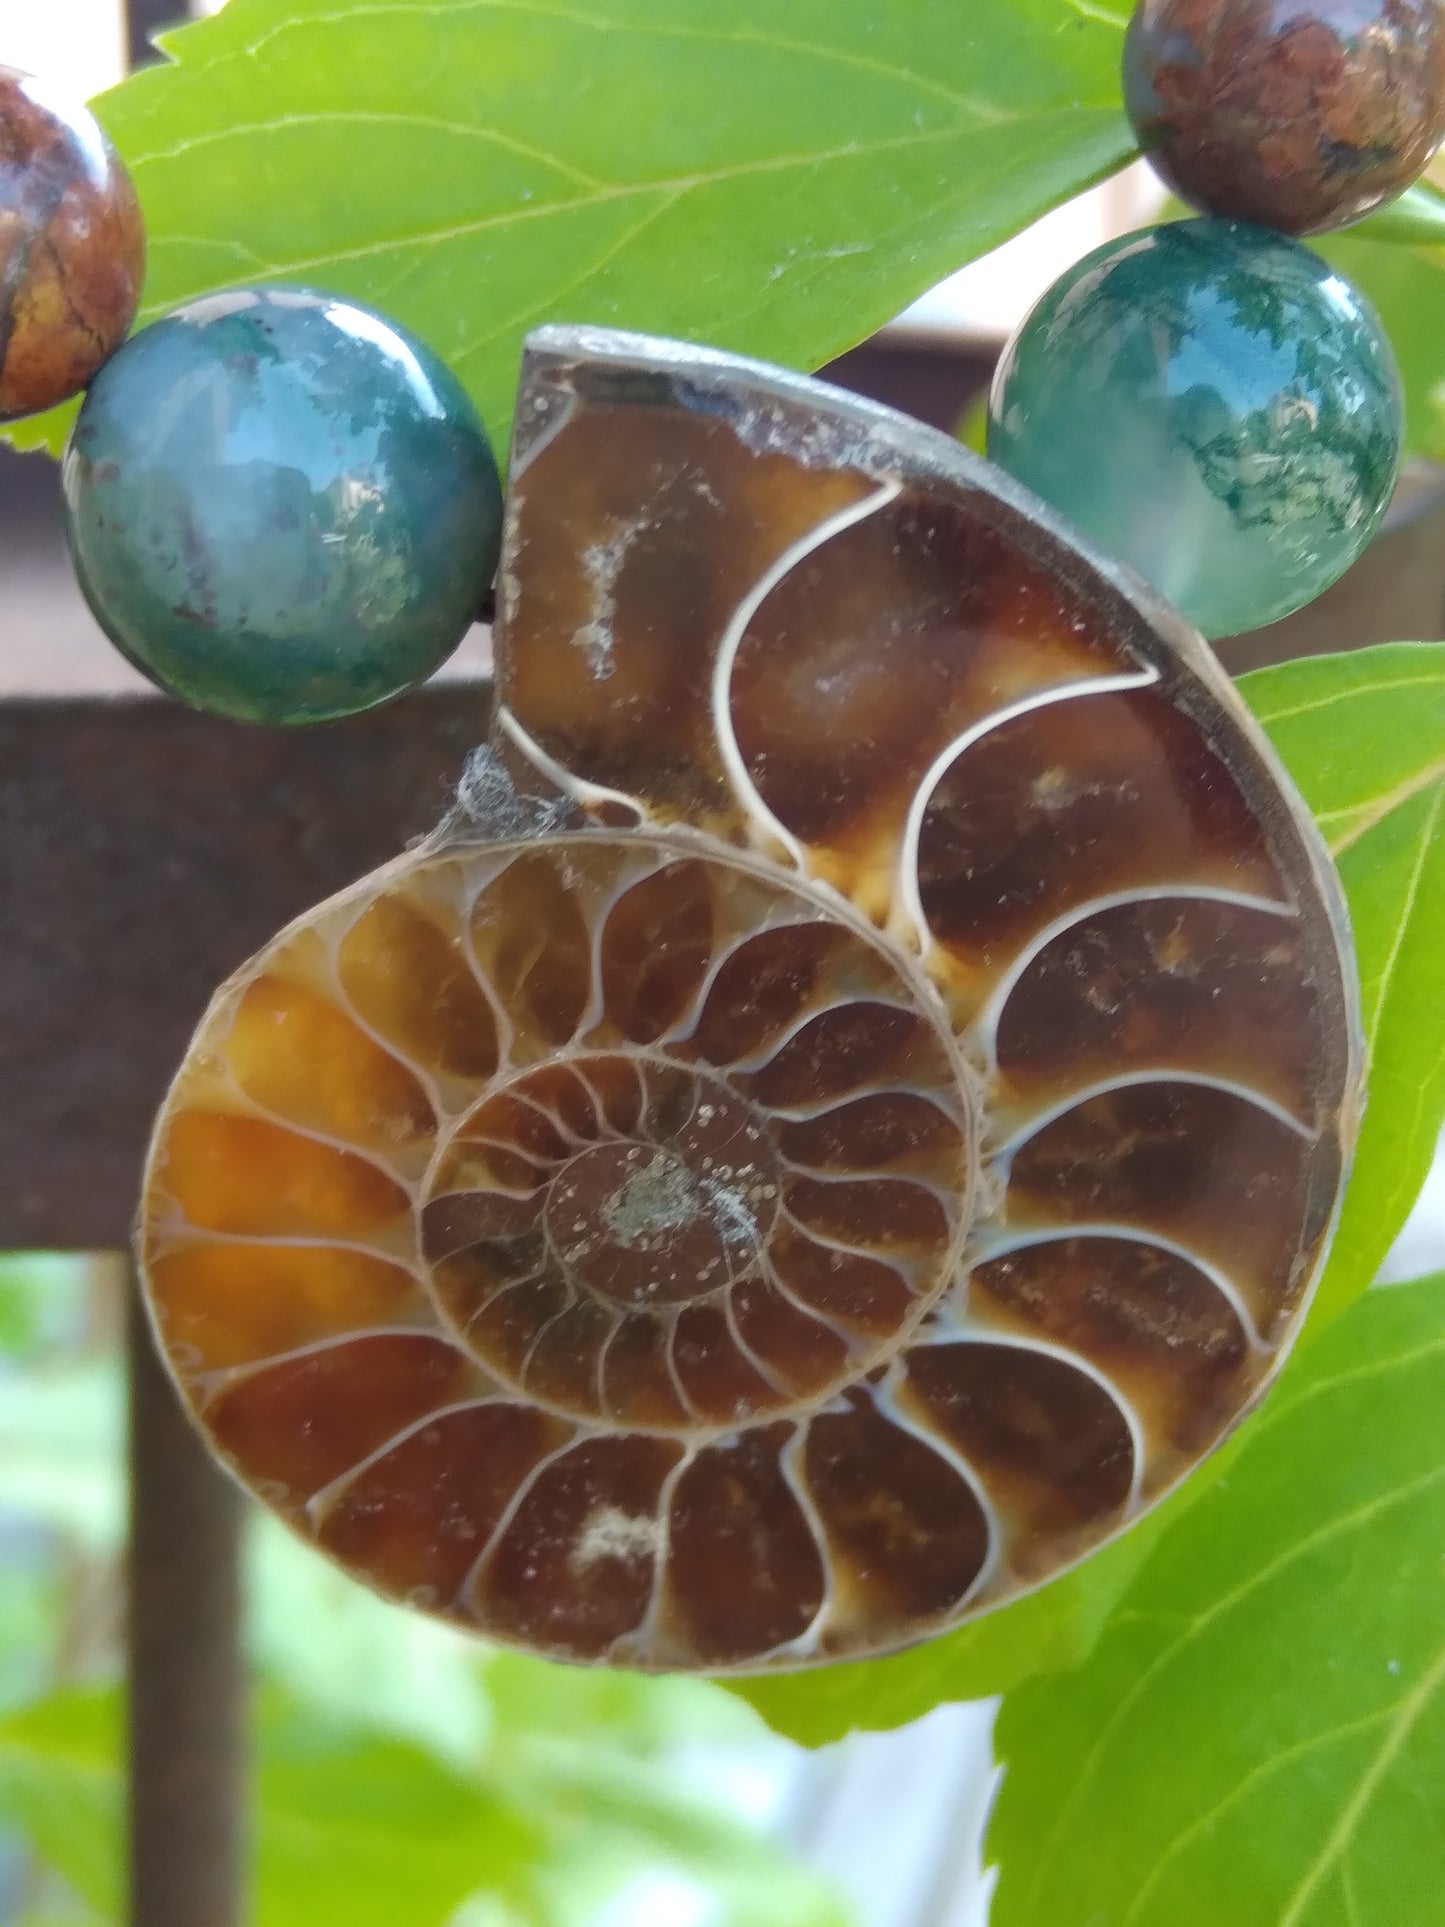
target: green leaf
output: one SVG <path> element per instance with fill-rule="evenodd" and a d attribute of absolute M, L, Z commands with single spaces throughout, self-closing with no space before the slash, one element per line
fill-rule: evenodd
<path fill-rule="evenodd" d="M 454 366 L 504 447 L 522 335 L 538 321 L 568 319 L 683 336 L 797 365 L 816 365 L 865 336 L 937 280 L 1128 159 L 1133 143 L 1119 103 L 1120 24 L 1113 10 L 1069 0 L 973 0 L 940 9 L 935 0 L 730 0 L 573 0 L 564 8 L 538 0 L 359 0 L 233 0 L 221 13 L 164 37 L 173 63 L 139 72 L 96 104 L 135 177 L 152 237 L 143 317 L 237 280 L 303 280 L 373 302 L 415 329 Z M 59 451 L 65 420 L 43 416 L 13 438 Z"/>
<path fill-rule="evenodd" d="M 537 1880 L 550 1914 L 591 1921 L 599 1898 L 640 1874 L 666 1867 L 707 1895 L 713 1927 L 844 1927 L 844 1916 L 825 1882 L 796 1864 L 718 1803 L 714 1784 L 737 1770 L 751 1778 L 782 1750 L 738 1701 L 707 1680 L 563 1667 L 516 1652 L 490 1649 L 483 1670 L 494 1722 L 489 1764 L 495 1777 L 547 1832 L 547 1858 Z"/>
<path fill-rule="evenodd" d="M 548 1831 L 547 1861 L 538 1871 L 538 1888 L 561 1899 L 569 1895 L 596 1898 L 608 1885 L 620 1888 L 631 1875 L 665 1866 L 688 1878 L 709 1897 L 718 1927 L 846 1927 L 846 1915 L 826 1884 L 737 1820 L 675 1782 L 682 1778 L 677 1769 L 664 1773 L 617 1753 L 598 1732 L 588 1744 L 551 1739 L 510 1750 L 498 1764 L 515 1799 Z"/>
<path fill-rule="evenodd" d="M 106 1918 L 119 1919 L 123 1911 L 124 1875 L 122 1845 L 124 1797 L 119 1765 L 122 1742 L 120 1699 L 118 1693 L 70 1691 L 56 1692 L 0 1719 L 0 1821 L 21 1833 L 40 1857 L 57 1869 L 86 1904 Z"/>
<path fill-rule="evenodd" d="M 345 1921 L 348 1927 L 444 1927 L 464 1898 L 479 1888 L 508 1893 L 538 1852 L 539 1836 L 511 1802 L 470 1777 L 454 1772 L 415 1746 L 328 1720 L 296 1701 L 267 1697 L 258 1724 L 257 1842 L 255 1927 L 313 1927 L 321 1920 Z"/>
<path fill-rule="evenodd" d="M 1403 380 L 1406 406 L 1405 435 L 1407 452 L 1437 460 L 1445 458 L 1445 331 L 1439 323 L 1445 308 L 1445 246 L 1401 247 L 1372 240 L 1370 223 L 1360 229 L 1312 243 L 1372 300 L 1394 347 Z"/>
<path fill-rule="evenodd" d="M 1232 1471 L 1167 1535 L 1088 1664 L 1068 1679 L 1035 1682 L 1005 1702 L 996 1738 L 1005 1773 L 987 1845 L 1003 1870 L 991 1913 L 993 1927 L 1406 1927 L 1437 1919 L 1445 1881 L 1445 1475 L 1438 1418 L 1445 1403 L 1445 1277 L 1371 1294 L 1314 1344 L 1258 1422 Z"/>
<path fill-rule="evenodd" d="M 505 1892 L 539 1850 L 535 1831 L 501 1795 L 447 1768 L 417 1747 L 327 1720 L 281 1695 L 266 1695 L 258 1711 L 254 1927 L 315 1927 L 316 1921 L 344 1920 L 348 1927 L 443 1927 L 464 1899 L 478 1888 Z M 118 1690 L 94 1693 L 57 1692 L 0 1722 L 0 1818 L 16 1828 L 102 1914 L 118 1915 L 123 1882 L 121 1704 Z"/>
<path fill-rule="evenodd" d="M 1349 231 L 1350 239 L 1390 245 L 1439 246 L 1445 243 L 1445 195 L 1424 180 L 1413 185 L 1366 220 Z"/>
<path fill-rule="evenodd" d="M 0 1253 L 0 1365 L 5 1354 L 24 1355 L 47 1349 L 76 1336 L 83 1317 L 86 1276 L 85 1261 L 61 1254 L 37 1252 Z"/>
<path fill-rule="evenodd" d="M 1331 1316 L 1371 1283 L 1420 1192 L 1445 1118 L 1445 997 L 1441 990 L 1441 959 L 1445 954 L 1445 644 L 1397 644 L 1292 662 L 1241 678 L 1241 687 L 1301 787 L 1337 859 L 1348 896 L 1362 981 L 1362 1012 L 1369 1056 L 1369 1099 L 1343 1215 L 1312 1317 Z"/>

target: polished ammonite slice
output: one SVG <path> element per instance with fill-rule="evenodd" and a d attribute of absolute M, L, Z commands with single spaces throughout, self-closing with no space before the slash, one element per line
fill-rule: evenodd
<path fill-rule="evenodd" d="M 353 1573 L 389 1594 L 555 1656 L 657 1668 L 762 1669 L 890 1650 L 1030 1588 L 1131 1522 L 1225 1433 L 1278 1367 L 1324 1255 L 1359 1105 L 1356 1001 L 1343 915 L 1325 854 L 1289 783 L 1198 637 L 985 464 L 901 418 L 775 370 L 631 336 L 552 329 L 532 338 L 519 407 L 499 601 L 495 732 L 438 837 L 288 929 L 217 995 L 164 1108 L 151 1156 L 140 1243 L 156 1325 L 184 1394 L 218 1451 L 257 1494 Z"/>

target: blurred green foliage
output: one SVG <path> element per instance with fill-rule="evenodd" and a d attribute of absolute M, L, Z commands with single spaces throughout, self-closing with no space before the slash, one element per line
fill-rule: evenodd
<path fill-rule="evenodd" d="M 787 1860 L 742 1813 L 777 1792 L 787 1752 L 737 1700 L 705 1682 L 564 1669 L 487 1646 L 371 1597 L 308 1552 L 272 1519 L 255 1518 L 249 1542 L 250 1641 L 257 1685 L 253 1927 L 309 1927 L 333 1919 L 354 1927 L 579 1927 L 634 1918 L 638 1883 L 666 1881 L 713 1927 L 845 1927 L 846 1914 L 820 1881 Z M 116 1346 L 92 1340 L 117 1326 L 114 1278 L 78 1259 L 0 1256 L 0 1918 L 7 1927 L 108 1927 L 121 1921 L 123 1800 L 117 1556 L 123 1531 L 123 1390 Z"/>

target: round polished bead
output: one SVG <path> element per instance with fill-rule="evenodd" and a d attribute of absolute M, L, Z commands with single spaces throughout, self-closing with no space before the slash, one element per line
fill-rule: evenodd
<path fill-rule="evenodd" d="M 1227 636 L 1277 620 L 1321 594 L 1362 553 L 1386 511 L 1398 469 L 1401 429 L 1400 385 L 1388 341 L 1364 298 L 1322 260 L 1297 242 L 1242 224 L 1200 220 L 1163 226 L 1110 243 L 1080 262 L 1047 293 L 1007 344 L 990 397 L 989 452 L 996 462 L 1158 589 L 1209 636 Z"/>
<path fill-rule="evenodd" d="M 79 392 L 124 339 L 134 318 L 144 272 L 144 228 L 131 181 L 96 121 L 82 104 L 61 98 L 35 78 L 0 65 L 0 420 L 10 420 L 54 406 Z"/>
<path fill-rule="evenodd" d="M 1320 232 L 1354 223 L 1405 188 L 1420 174 L 1445 132 L 1445 11 L 1438 0 L 1141 0 L 1127 33 L 1124 61 L 1125 99 L 1141 143 L 1166 185 L 1202 212 L 1254 222 L 1293 234 Z"/>
<path fill-rule="evenodd" d="M 424 344 L 372 311 L 325 293 L 270 287 L 203 298 L 137 334 L 102 371 L 87 395 L 63 463 L 70 545 L 81 587 L 104 630 L 136 667 L 189 704 L 240 720 L 295 725 L 370 709 L 425 678 L 450 654 L 477 615 L 496 568 L 502 509 L 497 467 L 475 409 L 454 376 Z"/>

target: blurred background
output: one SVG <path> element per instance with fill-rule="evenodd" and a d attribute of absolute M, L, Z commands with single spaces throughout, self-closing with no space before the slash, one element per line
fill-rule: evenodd
<path fill-rule="evenodd" d="M 257 1684 L 257 1927 L 339 1921 L 358 1927 L 726 1927 L 984 1927 L 989 1893 L 979 1845 L 993 1782 L 990 1705 L 943 1708 L 913 1726 L 808 1753 L 772 1736 L 741 1703 L 712 1684 L 571 1672 L 491 1650 L 364 1594 L 266 1520 L 248 1525 L 246 1642 Z M 122 1785 L 118 1719 L 125 1521 L 124 1274 L 114 1257 L 0 1254 L 0 1921 L 7 1927 L 105 1927 L 121 1918 Z M 832 378 L 969 436 L 1000 342 L 1053 278 L 1088 249 L 1153 217 L 1161 198 L 1144 170 L 1131 170 L 946 282 L 830 371 Z M 146 690 L 93 626 L 66 564 L 55 466 L 0 449 L 0 699 Z M 1378 545 L 1322 603 L 1274 631 L 1221 646 L 1231 668 L 1368 641 L 1445 635 L 1445 499 L 1437 470 L 1414 468 Z M 0 62 L 44 73 L 88 96 L 120 77 L 128 52 L 120 0 L 0 0 Z M 1410 1276 L 1445 1261 L 1445 1170 L 1438 1169 L 1386 1275 Z M 490 638 L 479 628 L 447 674 L 474 675 L 485 668 Z"/>

